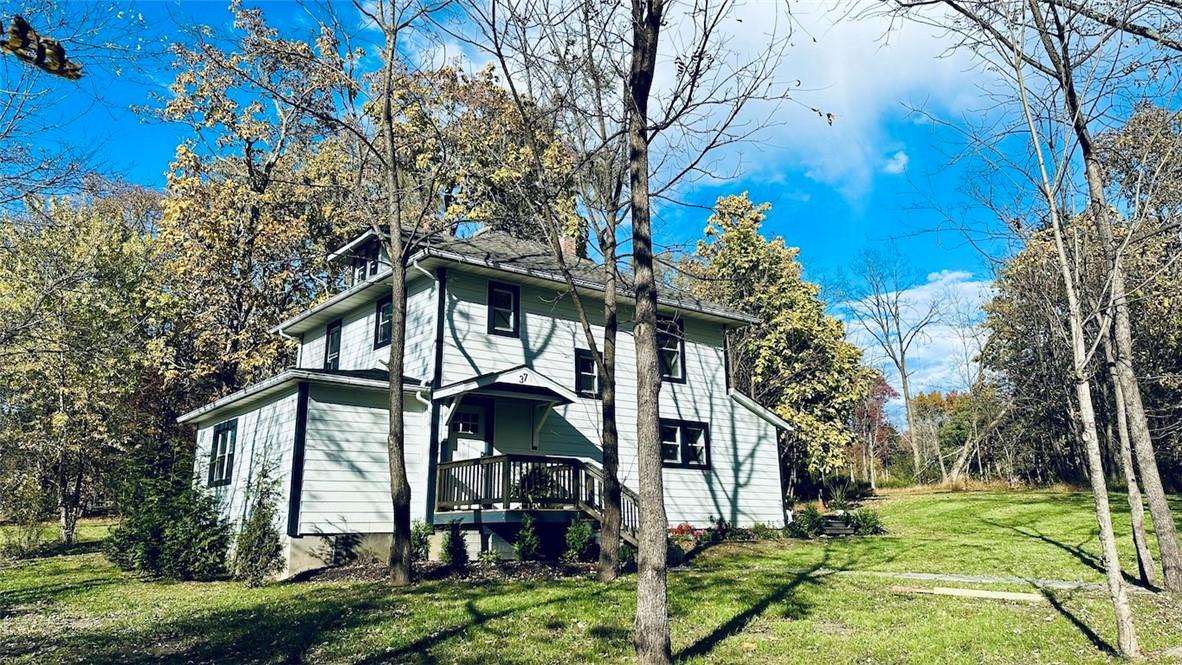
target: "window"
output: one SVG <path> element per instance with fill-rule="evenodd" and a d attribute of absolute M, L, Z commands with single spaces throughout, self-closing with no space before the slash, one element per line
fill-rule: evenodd
<path fill-rule="evenodd" d="M 664 318 L 659 318 L 657 322 L 657 341 L 661 367 L 662 379 L 675 382 L 685 383 L 684 325 L 683 321 Z"/>
<path fill-rule="evenodd" d="M 575 391 L 580 397 L 596 398 L 600 396 L 599 391 L 598 370 L 591 351 L 584 349 L 575 349 Z"/>
<path fill-rule="evenodd" d="M 488 333 L 514 337 L 519 337 L 520 309 L 520 294 L 518 286 L 489 281 L 488 297 Z"/>
<path fill-rule="evenodd" d="M 208 486 L 212 487 L 228 485 L 230 483 L 234 466 L 236 439 L 237 419 L 215 425 L 210 454 L 210 463 L 208 479 Z"/>
<path fill-rule="evenodd" d="M 376 305 L 375 328 L 375 336 L 374 349 L 387 346 L 391 343 L 392 327 L 392 298 L 388 296 L 377 301 Z"/>
<path fill-rule="evenodd" d="M 451 424 L 451 429 L 453 433 L 469 435 L 480 435 L 480 414 L 475 412 L 467 411 L 460 411 L 453 416 Z"/>
<path fill-rule="evenodd" d="M 325 337 L 325 347 L 324 368 L 331 370 L 339 370 L 340 351 L 342 331 L 342 322 L 338 320 L 328 325 Z"/>
<path fill-rule="evenodd" d="M 704 423 L 662 419 L 660 424 L 661 452 L 664 466 L 671 467 L 707 469 L 710 465 L 708 426 Z"/>
<path fill-rule="evenodd" d="M 370 241 L 360 246 L 354 254 L 353 262 L 352 279 L 354 286 L 377 274 L 380 266 L 380 247 L 376 241 Z"/>

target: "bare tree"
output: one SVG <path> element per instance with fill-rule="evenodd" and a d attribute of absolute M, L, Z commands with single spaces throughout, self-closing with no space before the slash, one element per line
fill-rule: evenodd
<path fill-rule="evenodd" d="M 906 264 L 895 251 L 885 255 L 865 254 L 855 267 L 856 277 L 860 283 L 855 295 L 846 299 L 845 305 L 856 325 L 872 338 L 899 374 L 908 428 L 907 436 L 913 455 L 913 476 L 918 477 L 924 468 L 923 453 L 913 406 L 908 359 L 916 341 L 923 339 L 926 329 L 940 321 L 942 313 L 936 299 L 923 303 L 917 302 L 907 292 L 917 284 L 910 278 Z"/>

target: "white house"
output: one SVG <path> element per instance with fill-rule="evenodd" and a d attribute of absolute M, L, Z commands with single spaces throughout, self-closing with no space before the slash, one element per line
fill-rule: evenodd
<path fill-rule="evenodd" d="M 456 519 L 463 523 L 470 547 L 505 551 L 526 508 L 543 522 L 564 522 L 579 514 L 597 518 L 601 504 L 600 408 L 595 368 L 566 285 L 547 246 L 488 231 L 469 238 L 434 238 L 413 255 L 409 265 L 405 365 L 406 460 L 412 491 L 412 517 L 440 527 Z M 244 516 L 251 479 L 265 467 L 282 489 L 288 575 L 360 552 L 383 558 L 388 550 L 392 520 L 386 442 L 389 375 L 384 369 L 390 330 L 389 270 L 372 234 L 368 232 L 331 255 L 352 268 L 348 289 L 276 327 L 274 333 L 300 341 L 296 367 L 180 417 L 197 428 L 197 476 L 218 494 L 231 520 Z M 660 394 L 666 507 L 670 524 L 704 525 L 717 516 L 739 525 L 784 523 L 777 434 L 787 423 L 727 385 L 725 332 L 752 321 L 744 314 L 664 288 L 660 297 L 663 386 Z M 636 525 L 635 372 L 630 308 L 622 306 L 618 348 L 618 413 L 625 538 L 633 540 Z M 576 264 L 580 291 L 589 305 L 602 300 L 601 268 L 584 259 Z M 590 314 L 599 318 L 602 306 L 589 306 Z"/>

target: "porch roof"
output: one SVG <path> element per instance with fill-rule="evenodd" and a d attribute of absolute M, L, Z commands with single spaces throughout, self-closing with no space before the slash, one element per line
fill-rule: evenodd
<path fill-rule="evenodd" d="M 519 365 L 507 369 L 488 373 L 459 381 L 443 386 L 433 392 L 434 398 L 446 398 L 468 393 L 487 394 L 563 404 L 568 404 L 577 400 L 577 395 L 571 390 L 526 365 Z"/>

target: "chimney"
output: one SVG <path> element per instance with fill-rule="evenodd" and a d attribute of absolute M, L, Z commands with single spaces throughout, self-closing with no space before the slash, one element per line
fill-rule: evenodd
<path fill-rule="evenodd" d="M 580 257 L 577 240 L 573 236 L 563 233 L 559 238 L 559 244 L 564 258 L 569 259 L 576 259 Z"/>

